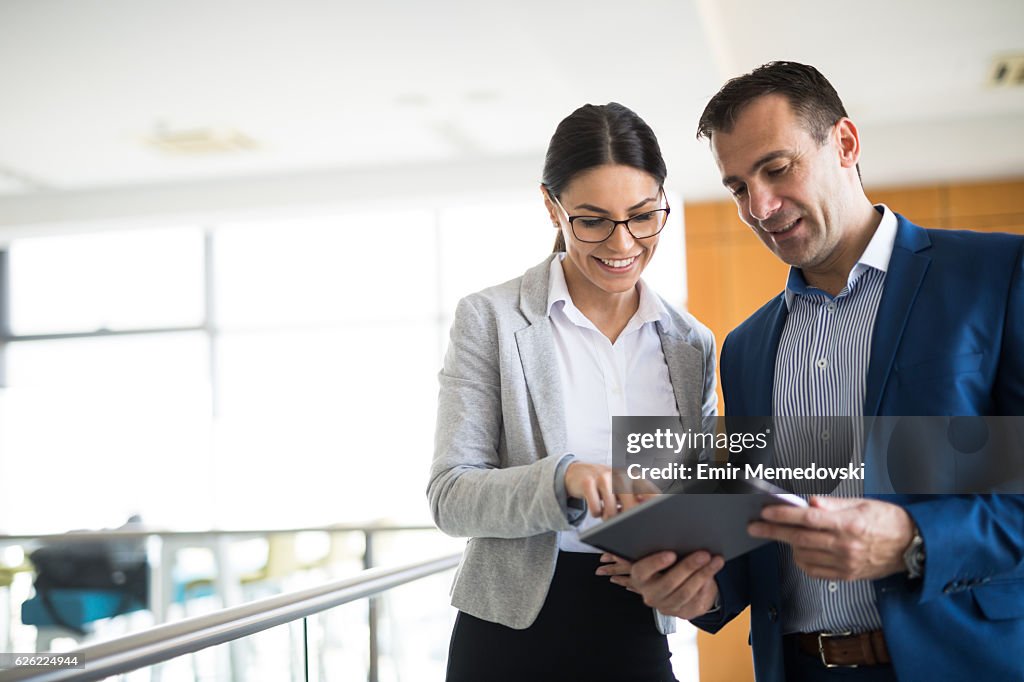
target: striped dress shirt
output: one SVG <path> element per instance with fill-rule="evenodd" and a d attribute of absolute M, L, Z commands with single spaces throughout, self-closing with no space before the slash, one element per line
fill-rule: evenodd
<path fill-rule="evenodd" d="M 860 466 L 863 454 L 862 418 L 872 334 L 895 238 L 897 222 L 894 214 L 884 205 L 878 206 L 882 219 L 869 244 L 850 273 L 846 286 L 834 297 L 807 284 L 799 268 L 791 268 L 785 295 L 788 311 L 777 354 L 773 390 L 773 412 L 776 417 L 775 464 L 790 467 L 808 466 L 812 461 L 821 466 L 837 466 L 850 461 Z M 882 627 L 871 581 L 831 581 L 808 577 L 795 565 L 790 545 L 779 543 L 782 588 L 782 632 L 865 631 Z M 847 479 L 830 491 L 812 487 L 823 483 L 794 481 L 793 491 L 804 495 L 827 492 L 841 496 L 863 496 L 863 480 Z"/>

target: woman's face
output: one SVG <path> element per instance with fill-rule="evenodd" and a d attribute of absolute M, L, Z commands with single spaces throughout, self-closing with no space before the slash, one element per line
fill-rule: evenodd
<path fill-rule="evenodd" d="M 574 298 L 621 294 L 632 290 L 653 255 L 659 240 L 659 235 L 643 239 L 634 239 L 624 225 L 617 225 L 613 233 L 604 242 L 592 243 L 579 241 L 573 234 L 567 216 L 593 216 L 623 220 L 664 206 L 660 185 L 650 173 L 628 166 L 608 164 L 587 170 L 573 178 L 558 199 L 564 211 L 542 190 L 551 219 L 556 228 L 561 230 L 566 246 L 566 256 L 563 262 L 567 283 Z"/>

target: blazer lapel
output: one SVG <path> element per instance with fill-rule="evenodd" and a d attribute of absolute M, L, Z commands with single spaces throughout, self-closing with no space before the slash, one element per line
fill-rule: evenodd
<path fill-rule="evenodd" d="M 884 389 L 890 377 L 896 352 L 913 304 L 930 263 L 930 257 L 920 252 L 930 247 L 930 241 L 925 230 L 914 225 L 901 216 L 897 215 L 898 223 L 896 239 L 886 276 L 884 289 L 878 310 L 872 340 L 866 385 L 864 411 L 865 416 L 877 416 Z"/>
<path fill-rule="evenodd" d="M 743 360 L 740 364 L 747 376 L 741 379 L 741 384 L 747 387 L 749 397 L 744 396 L 739 397 L 747 404 L 748 408 L 740 411 L 743 416 L 768 416 L 773 414 L 773 399 L 774 377 L 778 348 L 788 311 L 784 295 L 780 295 L 775 301 L 773 307 L 765 317 L 760 341 L 754 349 L 753 357 Z"/>
<path fill-rule="evenodd" d="M 687 417 L 700 417 L 702 412 L 702 404 L 700 399 L 702 395 L 703 357 L 700 351 L 685 340 L 671 323 L 658 323 L 656 327 L 658 331 L 665 360 L 677 407 L 682 421 Z M 689 425 L 683 423 L 684 430 Z"/>
<path fill-rule="evenodd" d="M 547 454 L 563 454 L 566 442 L 564 402 L 558 370 L 550 319 L 547 314 L 548 276 L 552 256 L 525 273 L 522 281 L 520 295 L 520 308 L 530 325 L 515 332 L 517 346 L 524 373 L 527 388 Z"/>
<path fill-rule="evenodd" d="M 726 422 L 731 430 L 752 433 L 772 428 L 774 377 L 778 348 L 788 312 L 784 294 L 777 297 L 760 322 L 760 329 L 754 332 L 756 341 L 740 349 L 731 349 L 731 353 L 749 353 L 749 357 L 741 357 L 737 362 L 742 376 L 732 382 L 732 387 L 738 382 L 743 392 L 740 396 L 732 395 L 733 402 L 726 405 Z M 742 461 L 746 463 L 771 465 L 774 460 L 774 439 L 770 439 L 768 448 L 748 451 Z"/>

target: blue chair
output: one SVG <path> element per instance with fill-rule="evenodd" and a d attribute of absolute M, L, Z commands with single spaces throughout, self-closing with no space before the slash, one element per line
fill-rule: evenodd
<path fill-rule="evenodd" d="M 22 622 L 27 625 L 44 626 L 68 626 L 82 630 L 95 621 L 143 609 L 146 606 L 131 598 L 126 599 L 124 593 L 116 590 L 84 589 L 69 589 L 54 589 L 50 591 L 50 601 L 57 617 L 53 615 L 41 597 L 37 594 L 22 603 Z"/>

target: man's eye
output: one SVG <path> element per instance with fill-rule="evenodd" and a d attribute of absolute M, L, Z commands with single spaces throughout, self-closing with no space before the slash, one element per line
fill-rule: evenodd
<path fill-rule="evenodd" d="M 743 196 L 746 192 L 746 186 L 738 186 L 730 189 L 731 192 L 734 197 L 739 197 Z"/>
<path fill-rule="evenodd" d="M 771 176 L 777 176 L 785 173 L 789 168 L 788 164 L 784 166 L 782 166 L 775 168 L 770 169 L 766 172 Z"/>

